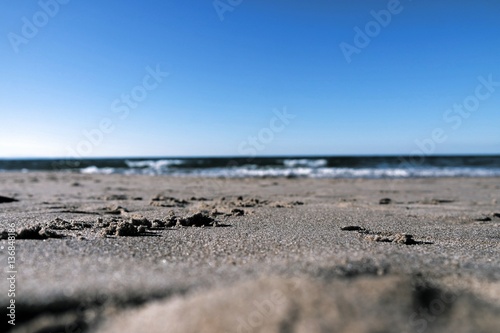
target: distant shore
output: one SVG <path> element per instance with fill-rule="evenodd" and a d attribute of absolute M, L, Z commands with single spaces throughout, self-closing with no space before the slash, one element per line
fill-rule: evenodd
<path fill-rule="evenodd" d="M 15 261 L 15 295 L 8 295 L 12 284 L 5 268 L 0 284 L 0 305 L 5 308 L 15 303 L 15 327 L 5 315 L 0 325 L 1 331 L 30 332 L 39 330 L 60 331 L 79 328 L 84 332 L 362 332 L 496 332 L 500 324 L 500 177 L 379 179 L 247 178 L 212 178 L 54 172 L 0 172 L 0 228 L 2 232 L 0 265 L 7 268 L 13 256 Z M 15 246 L 14 255 L 9 254 L 9 246 Z"/>

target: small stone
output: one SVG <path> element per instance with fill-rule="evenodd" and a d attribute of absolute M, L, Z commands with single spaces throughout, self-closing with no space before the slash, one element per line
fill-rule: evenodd
<path fill-rule="evenodd" d="M 392 199 L 388 198 L 382 198 L 381 200 L 380 198 L 379 204 L 383 205 L 390 204 L 392 203 Z"/>
<path fill-rule="evenodd" d="M 345 226 L 340 228 L 342 229 L 340 230 L 347 231 L 360 231 L 365 230 L 365 229 L 359 226 Z"/>

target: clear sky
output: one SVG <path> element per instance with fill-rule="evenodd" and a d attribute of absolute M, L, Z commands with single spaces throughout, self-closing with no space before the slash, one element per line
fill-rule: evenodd
<path fill-rule="evenodd" d="M 415 0 L 367 1 L 219 0 L 176 1 L 160 0 L 130 1 L 62 0 L 21 1 L 3 0 L 0 15 L 0 157 L 163 156 L 341 154 L 410 154 L 418 148 L 427 154 L 500 153 L 500 1 L 433 1 Z"/>

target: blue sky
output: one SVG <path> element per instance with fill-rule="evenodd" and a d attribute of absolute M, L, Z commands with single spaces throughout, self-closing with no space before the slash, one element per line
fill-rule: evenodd
<path fill-rule="evenodd" d="M 241 155 L 358 154 L 411 154 L 419 150 L 427 154 L 500 153 L 500 19 L 500 3 L 496 1 L 329 1 L 323 0 L 301 1 L 226 0 L 216 1 L 114 1 L 43 0 L 37 1 L 4 1 L 0 15 L 0 157 L 173 156 Z M 292 116 L 284 123 L 275 114 L 283 112 Z"/>

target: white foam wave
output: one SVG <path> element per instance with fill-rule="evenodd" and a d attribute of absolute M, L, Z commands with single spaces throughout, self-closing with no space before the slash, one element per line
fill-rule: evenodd
<path fill-rule="evenodd" d="M 126 160 L 125 162 L 129 168 L 150 168 L 158 170 L 174 165 L 180 165 L 184 163 L 184 161 L 177 159 L 166 159 L 164 160 L 148 160 L 134 161 Z"/>
<path fill-rule="evenodd" d="M 286 159 L 283 162 L 284 166 L 290 168 L 305 166 L 304 167 L 316 168 L 323 167 L 327 165 L 327 160 L 325 159 Z"/>
<path fill-rule="evenodd" d="M 100 168 L 92 166 L 81 169 L 81 173 L 92 174 L 109 174 L 113 173 L 130 174 L 160 175 L 214 177 L 238 178 L 249 177 L 300 177 L 323 178 L 406 178 L 423 177 L 427 178 L 438 177 L 487 177 L 500 176 L 500 168 L 486 168 L 452 167 L 444 168 L 432 167 L 410 168 L 392 168 L 388 167 L 384 168 L 354 168 L 320 167 L 301 166 L 291 167 L 259 167 L 252 165 L 235 167 L 199 168 L 170 168 L 167 166 L 181 164 L 183 163 L 170 163 L 170 159 L 168 163 L 149 163 L 158 161 L 147 161 L 148 163 L 142 163 L 146 161 L 141 161 L 129 168 Z"/>
<path fill-rule="evenodd" d="M 96 166 L 91 166 L 84 168 L 80 169 L 80 172 L 84 174 L 110 174 L 117 173 L 115 168 L 105 167 L 107 168 L 99 168 Z"/>

